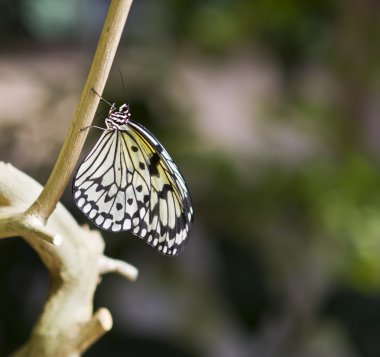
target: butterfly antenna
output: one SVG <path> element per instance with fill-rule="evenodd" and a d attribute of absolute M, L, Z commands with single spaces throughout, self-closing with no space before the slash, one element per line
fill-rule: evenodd
<path fill-rule="evenodd" d="M 125 86 L 124 83 L 123 76 L 121 71 L 119 67 L 118 69 L 121 79 L 123 90 L 124 97 L 127 99 Z M 127 101 L 128 103 L 128 100 Z"/>
<path fill-rule="evenodd" d="M 100 99 L 102 101 L 107 104 L 111 107 L 115 106 L 114 105 L 106 100 L 100 95 L 98 94 L 94 88 L 91 88 L 91 89 Z"/>

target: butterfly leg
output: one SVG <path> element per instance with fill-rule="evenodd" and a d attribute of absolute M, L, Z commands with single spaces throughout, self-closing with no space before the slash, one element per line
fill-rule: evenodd
<path fill-rule="evenodd" d="M 103 131 L 107 131 L 107 129 L 97 126 L 91 125 L 90 126 L 86 126 L 86 127 L 80 129 L 81 133 L 82 132 L 90 128 L 95 128 L 99 129 Z"/>

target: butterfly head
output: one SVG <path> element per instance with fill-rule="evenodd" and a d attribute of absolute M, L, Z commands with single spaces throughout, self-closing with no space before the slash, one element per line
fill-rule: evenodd
<path fill-rule="evenodd" d="M 131 116 L 130 106 L 126 103 L 124 103 L 117 109 L 115 104 L 112 104 L 108 116 L 105 121 L 108 128 L 111 129 L 118 129 L 122 126 L 128 123 L 129 120 Z"/>
<path fill-rule="evenodd" d="M 129 104 L 125 103 L 123 104 L 119 107 L 119 112 L 121 113 L 125 113 L 129 118 L 131 115 L 130 108 Z"/>

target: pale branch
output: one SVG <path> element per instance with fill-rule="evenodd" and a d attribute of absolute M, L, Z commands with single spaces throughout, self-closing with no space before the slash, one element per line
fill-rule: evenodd
<path fill-rule="evenodd" d="M 65 188 L 73 172 L 85 141 L 87 135 L 87 131 L 81 131 L 82 128 L 90 126 L 99 103 L 99 98 L 92 89 L 101 95 L 104 89 L 122 33 L 133 0 L 112 0 L 89 74 L 67 136 L 52 172 L 43 190 L 39 196 L 28 210 L 28 214 L 37 215 L 46 221 L 60 199 Z"/>
<path fill-rule="evenodd" d="M 47 229 L 45 227 L 43 223 L 39 217 L 35 216 L 25 215 L 22 223 L 27 232 L 31 234 L 37 238 L 42 239 L 47 242 L 56 246 L 60 246 L 62 242 L 63 238 L 60 234 L 53 233 Z"/>
<path fill-rule="evenodd" d="M 59 246 L 62 242 L 62 236 L 54 233 L 50 231 L 46 228 L 41 220 L 36 216 L 32 216 L 18 213 L 16 214 L 10 213 L 12 214 L 4 214 L 0 215 L 0 238 L 7 238 L 13 236 L 18 236 L 22 235 L 26 233 L 32 235 L 37 239 L 41 239 L 46 242 L 54 245 Z"/>
<path fill-rule="evenodd" d="M 97 311 L 96 311 L 91 320 L 86 323 L 82 328 L 76 342 L 77 347 L 80 354 L 84 353 L 93 343 L 112 328 L 113 322 L 112 317 L 108 309 L 104 308 L 101 308 Z"/>
<path fill-rule="evenodd" d="M 112 319 L 107 317 L 104 309 L 93 315 L 92 308 L 93 296 L 101 275 L 99 262 L 109 260 L 103 255 L 104 243 L 99 231 L 92 231 L 85 227 L 81 227 L 64 207 L 59 203 L 50 218 L 46 226 L 46 232 L 52 232 L 65 238 L 59 247 L 47 243 L 42 239 L 36 237 L 41 224 L 31 220 L 30 224 L 35 226 L 35 231 L 31 232 L 13 231 L 8 226 L 8 232 L 10 236 L 21 234 L 29 245 L 35 249 L 50 272 L 50 286 L 44 309 L 32 332 L 31 337 L 22 348 L 14 354 L 18 357 L 33 356 L 46 357 L 55 356 L 59 357 L 80 356 L 80 351 L 85 349 L 110 328 Z M 0 203 L 7 202 L 7 206 L 0 206 L 0 216 L 9 215 L 9 212 L 20 211 L 37 197 L 42 188 L 37 182 L 11 165 L 0 162 Z M 132 272 L 137 270 L 125 263 Z"/>
<path fill-rule="evenodd" d="M 20 357 L 34 356 L 45 357 L 68 357 L 78 356 L 112 327 L 112 318 L 107 309 L 101 309 L 93 315 L 93 296 L 101 275 L 107 272 L 116 272 L 132 280 L 137 278 L 137 269 L 126 263 L 118 262 L 103 256 L 104 242 L 99 232 L 80 227 L 70 213 L 58 202 L 75 167 L 87 133 L 80 129 L 90 125 L 100 99 L 91 89 L 101 94 L 104 88 L 131 4 L 133 0 L 112 0 L 91 69 L 66 139 L 54 168 L 44 188 L 28 176 L 9 164 L 0 163 L 0 238 L 20 236 L 37 252 L 50 274 L 50 284 L 44 308 L 28 340 L 13 356 Z"/>
<path fill-rule="evenodd" d="M 99 272 L 102 276 L 107 273 L 116 273 L 126 278 L 131 281 L 136 281 L 138 274 L 138 270 L 133 266 L 123 261 L 114 259 L 106 256 L 101 256 L 99 260 Z"/>

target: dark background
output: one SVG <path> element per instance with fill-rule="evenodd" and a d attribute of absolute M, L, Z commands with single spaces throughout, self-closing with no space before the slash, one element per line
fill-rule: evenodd
<path fill-rule="evenodd" d="M 95 295 L 95 307 L 107 306 L 113 314 L 115 327 L 85 354 L 90 357 L 104 356 L 311 357 L 380 357 L 380 91 L 380 3 L 373 0 L 285 0 L 281 1 L 205 0 L 135 0 L 104 95 L 110 101 L 130 103 L 133 118 L 153 131 L 178 163 L 191 191 L 195 209 L 195 221 L 185 253 L 177 258 L 162 257 L 141 240 L 129 234 L 105 234 L 108 255 L 133 263 L 140 271 L 138 282 L 131 283 L 116 275 L 105 276 Z M 98 0 L 10 0 L 0 2 L 0 159 L 11 163 L 44 184 L 58 155 L 85 81 L 109 2 Z M 35 253 L 19 238 L 0 240 L 0 356 L 8 355 L 25 341 L 43 306 L 48 284 L 47 272 Z M 81 223 L 89 223 L 74 205 L 68 187 L 61 201 Z M 101 134 L 93 129 L 86 143 L 85 155 Z M 96 124 L 101 126 L 108 108 L 100 106 Z M 124 76 L 124 90 L 119 72 Z"/>

